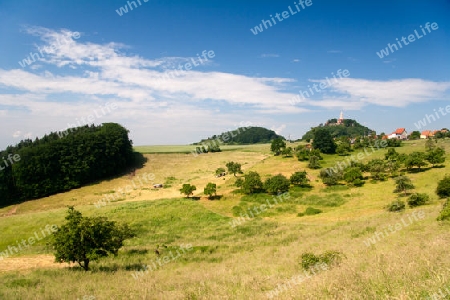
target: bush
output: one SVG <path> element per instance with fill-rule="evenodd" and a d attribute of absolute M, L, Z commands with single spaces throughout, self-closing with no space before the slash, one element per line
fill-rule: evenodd
<path fill-rule="evenodd" d="M 322 264 L 326 265 L 326 268 L 330 268 L 331 266 L 339 264 L 345 256 L 344 256 L 342 252 L 331 250 L 330 250 L 318 255 L 316 255 L 312 253 L 303 253 L 301 257 L 301 265 L 304 270 L 308 270 L 312 268 L 313 267 L 317 267 L 317 265 Z"/>
<path fill-rule="evenodd" d="M 396 200 L 392 202 L 387 206 L 387 210 L 391 212 L 395 212 L 404 210 L 406 206 L 404 201 L 400 200 Z"/>
<path fill-rule="evenodd" d="M 304 214 L 307 215 L 314 215 L 322 213 L 322 210 L 311 207 L 309 207 L 305 210 Z"/>
<path fill-rule="evenodd" d="M 436 194 L 441 198 L 445 198 L 450 197 L 450 177 L 449 175 L 445 175 L 445 177 L 441 180 L 439 182 L 436 190 Z"/>
<path fill-rule="evenodd" d="M 329 266 L 336 264 L 339 264 L 342 260 L 344 256 L 341 252 L 332 250 L 330 250 L 325 252 L 319 256 L 321 262 L 322 262 Z"/>
<path fill-rule="evenodd" d="M 443 208 L 438 217 L 437 220 L 440 221 L 450 220 L 450 209 L 449 200 L 447 199 L 443 206 Z"/>
<path fill-rule="evenodd" d="M 337 171 L 331 168 L 326 168 L 328 169 L 322 169 L 320 172 L 319 176 L 322 180 L 323 183 L 328 186 L 337 185 L 339 181 L 343 178 L 343 171 L 340 169 L 337 170 Z"/>
<path fill-rule="evenodd" d="M 319 160 L 319 157 L 314 155 L 311 155 L 309 159 L 308 168 L 313 169 L 320 169 L 321 167 Z"/>
<path fill-rule="evenodd" d="M 429 196 L 427 194 L 423 193 L 415 193 L 410 196 L 407 202 L 408 202 L 409 207 L 415 207 L 426 204 L 429 200 Z"/>
<path fill-rule="evenodd" d="M 237 217 L 239 216 L 245 212 L 243 208 L 239 206 L 233 206 L 232 211 L 233 216 Z"/>
<path fill-rule="evenodd" d="M 320 261 L 319 257 L 312 253 L 303 253 L 301 257 L 301 263 L 302 267 L 304 270 L 308 270 L 313 266 L 319 263 Z"/>

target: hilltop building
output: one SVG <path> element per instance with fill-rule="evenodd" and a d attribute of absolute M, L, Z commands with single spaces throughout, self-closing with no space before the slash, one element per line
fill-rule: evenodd
<path fill-rule="evenodd" d="M 338 126 L 339 125 L 343 124 L 344 119 L 342 110 L 340 113 L 340 116 L 338 120 L 337 121 Z"/>

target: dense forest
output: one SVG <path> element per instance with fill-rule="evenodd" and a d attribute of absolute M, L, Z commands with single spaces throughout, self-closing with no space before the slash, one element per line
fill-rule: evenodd
<path fill-rule="evenodd" d="M 116 123 L 105 123 L 98 126 L 94 125 L 72 128 L 67 136 L 55 132 L 35 140 L 24 140 L 15 146 L 10 146 L 5 150 L 0 152 L 0 207 L 21 201 L 48 196 L 60 192 L 66 191 L 111 176 L 116 175 L 126 170 L 133 161 L 132 141 L 128 137 L 128 130 Z"/>
<path fill-rule="evenodd" d="M 277 138 L 282 138 L 284 141 L 284 137 L 277 134 L 273 131 L 262 127 L 241 127 L 235 130 L 222 133 L 219 135 L 213 135 L 213 136 L 203 140 L 198 144 L 209 144 L 215 140 L 221 144 L 247 144 L 268 143 Z"/>
<path fill-rule="evenodd" d="M 329 119 L 325 125 L 321 124 L 317 127 L 313 127 L 313 128 L 303 135 L 302 140 L 307 140 L 313 139 L 316 128 L 322 128 L 330 132 L 330 133 L 333 138 L 337 138 L 343 136 L 353 137 L 364 136 L 375 134 L 375 131 L 368 128 L 360 124 L 355 120 L 349 119 L 345 119 L 342 124 L 337 125 L 337 119 Z"/>

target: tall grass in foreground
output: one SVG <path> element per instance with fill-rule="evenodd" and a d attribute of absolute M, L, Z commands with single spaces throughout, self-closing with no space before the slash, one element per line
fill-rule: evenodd
<path fill-rule="evenodd" d="M 277 220 L 255 219 L 235 228 L 228 226 L 229 218 L 221 216 L 207 210 L 197 201 L 179 199 L 150 202 L 140 202 L 112 205 L 104 210 L 103 214 L 112 219 L 128 223 L 138 231 L 138 237 L 129 241 L 116 258 L 107 258 L 91 265 L 92 271 L 85 272 L 78 268 L 35 270 L 27 273 L 11 272 L 0 275 L 0 281 L 3 287 L 0 291 L 0 299 L 76 299 L 91 295 L 100 299 L 265 299 L 270 291 L 302 272 L 301 255 L 306 252 L 319 253 L 329 250 L 338 250 L 347 256 L 339 266 L 320 272 L 301 284 L 293 286 L 280 294 L 278 299 L 384 299 L 389 298 L 418 299 L 450 284 L 450 258 L 447 254 L 447 246 L 450 241 L 449 226 L 435 221 L 441 205 L 429 205 L 417 209 L 425 211 L 425 218 L 368 247 L 364 242 L 376 232 L 399 221 L 402 215 L 383 212 L 377 216 L 349 221 L 328 222 L 323 224 L 301 224 L 297 222 Z M 157 245 L 167 245 L 169 249 L 188 243 L 193 245 L 193 250 L 136 280 L 132 274 L 158 258 L 154 251 Z M 28 221 L 42 217 L 30 215 Z M 166 248 L 160 248 L 162 257 Z"/>

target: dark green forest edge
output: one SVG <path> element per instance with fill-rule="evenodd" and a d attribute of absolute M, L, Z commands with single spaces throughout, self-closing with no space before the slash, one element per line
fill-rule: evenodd
<path fill-rule="evenodd" d="M 15 146 L 10 146 L 5 150 L 0 152 L 2 159 L 2 170 L 0 170 L 0 207 L 32 199 L 40 198 L 83 186 L 109 177 L 119 175 L 137 163 L 137 159 L 132 149 L 132 142 L 128 136 L 128 130 L 116 123 L 105 123 L 98 126 L 93 125 L 74 128 L 70 129 L 70 134 L 66 135 L 54 132 L 33 141 L 29 139 L 22 141 Z"/>
<path fill-rule="evenodd" d="M 207 145 L 212 144 L 238 145 L 243 145 L 265 143 L 269 143 L 273 140 L 279 138 L 285 139 L 273 131 L 262 127 L 240 127 L 235 130 L 224 132 L 218 135 L 214 135 L 211 137 L 202 140 L 198 143 L 194 143 L 194 145 L 207 144 Z"/>
<path fill-rule="evenodd" d="M 367 136 L 371 134 L 376 132 L 358 123 L 356 120 L 348 119 L 343 120 L 343 124 L 337 125 L 337 119 L 330 119 L 324 124 L 320 124 L 319 126 L 311 128 L 308 132 L 303 135 L 302 140 L 308 141 L 314 138 L 314 133 L 318 128 L 326 130 L 330 133 L 333 138 L 337 138 L 343 136 L 355 138 L 361 136 Z"/>

